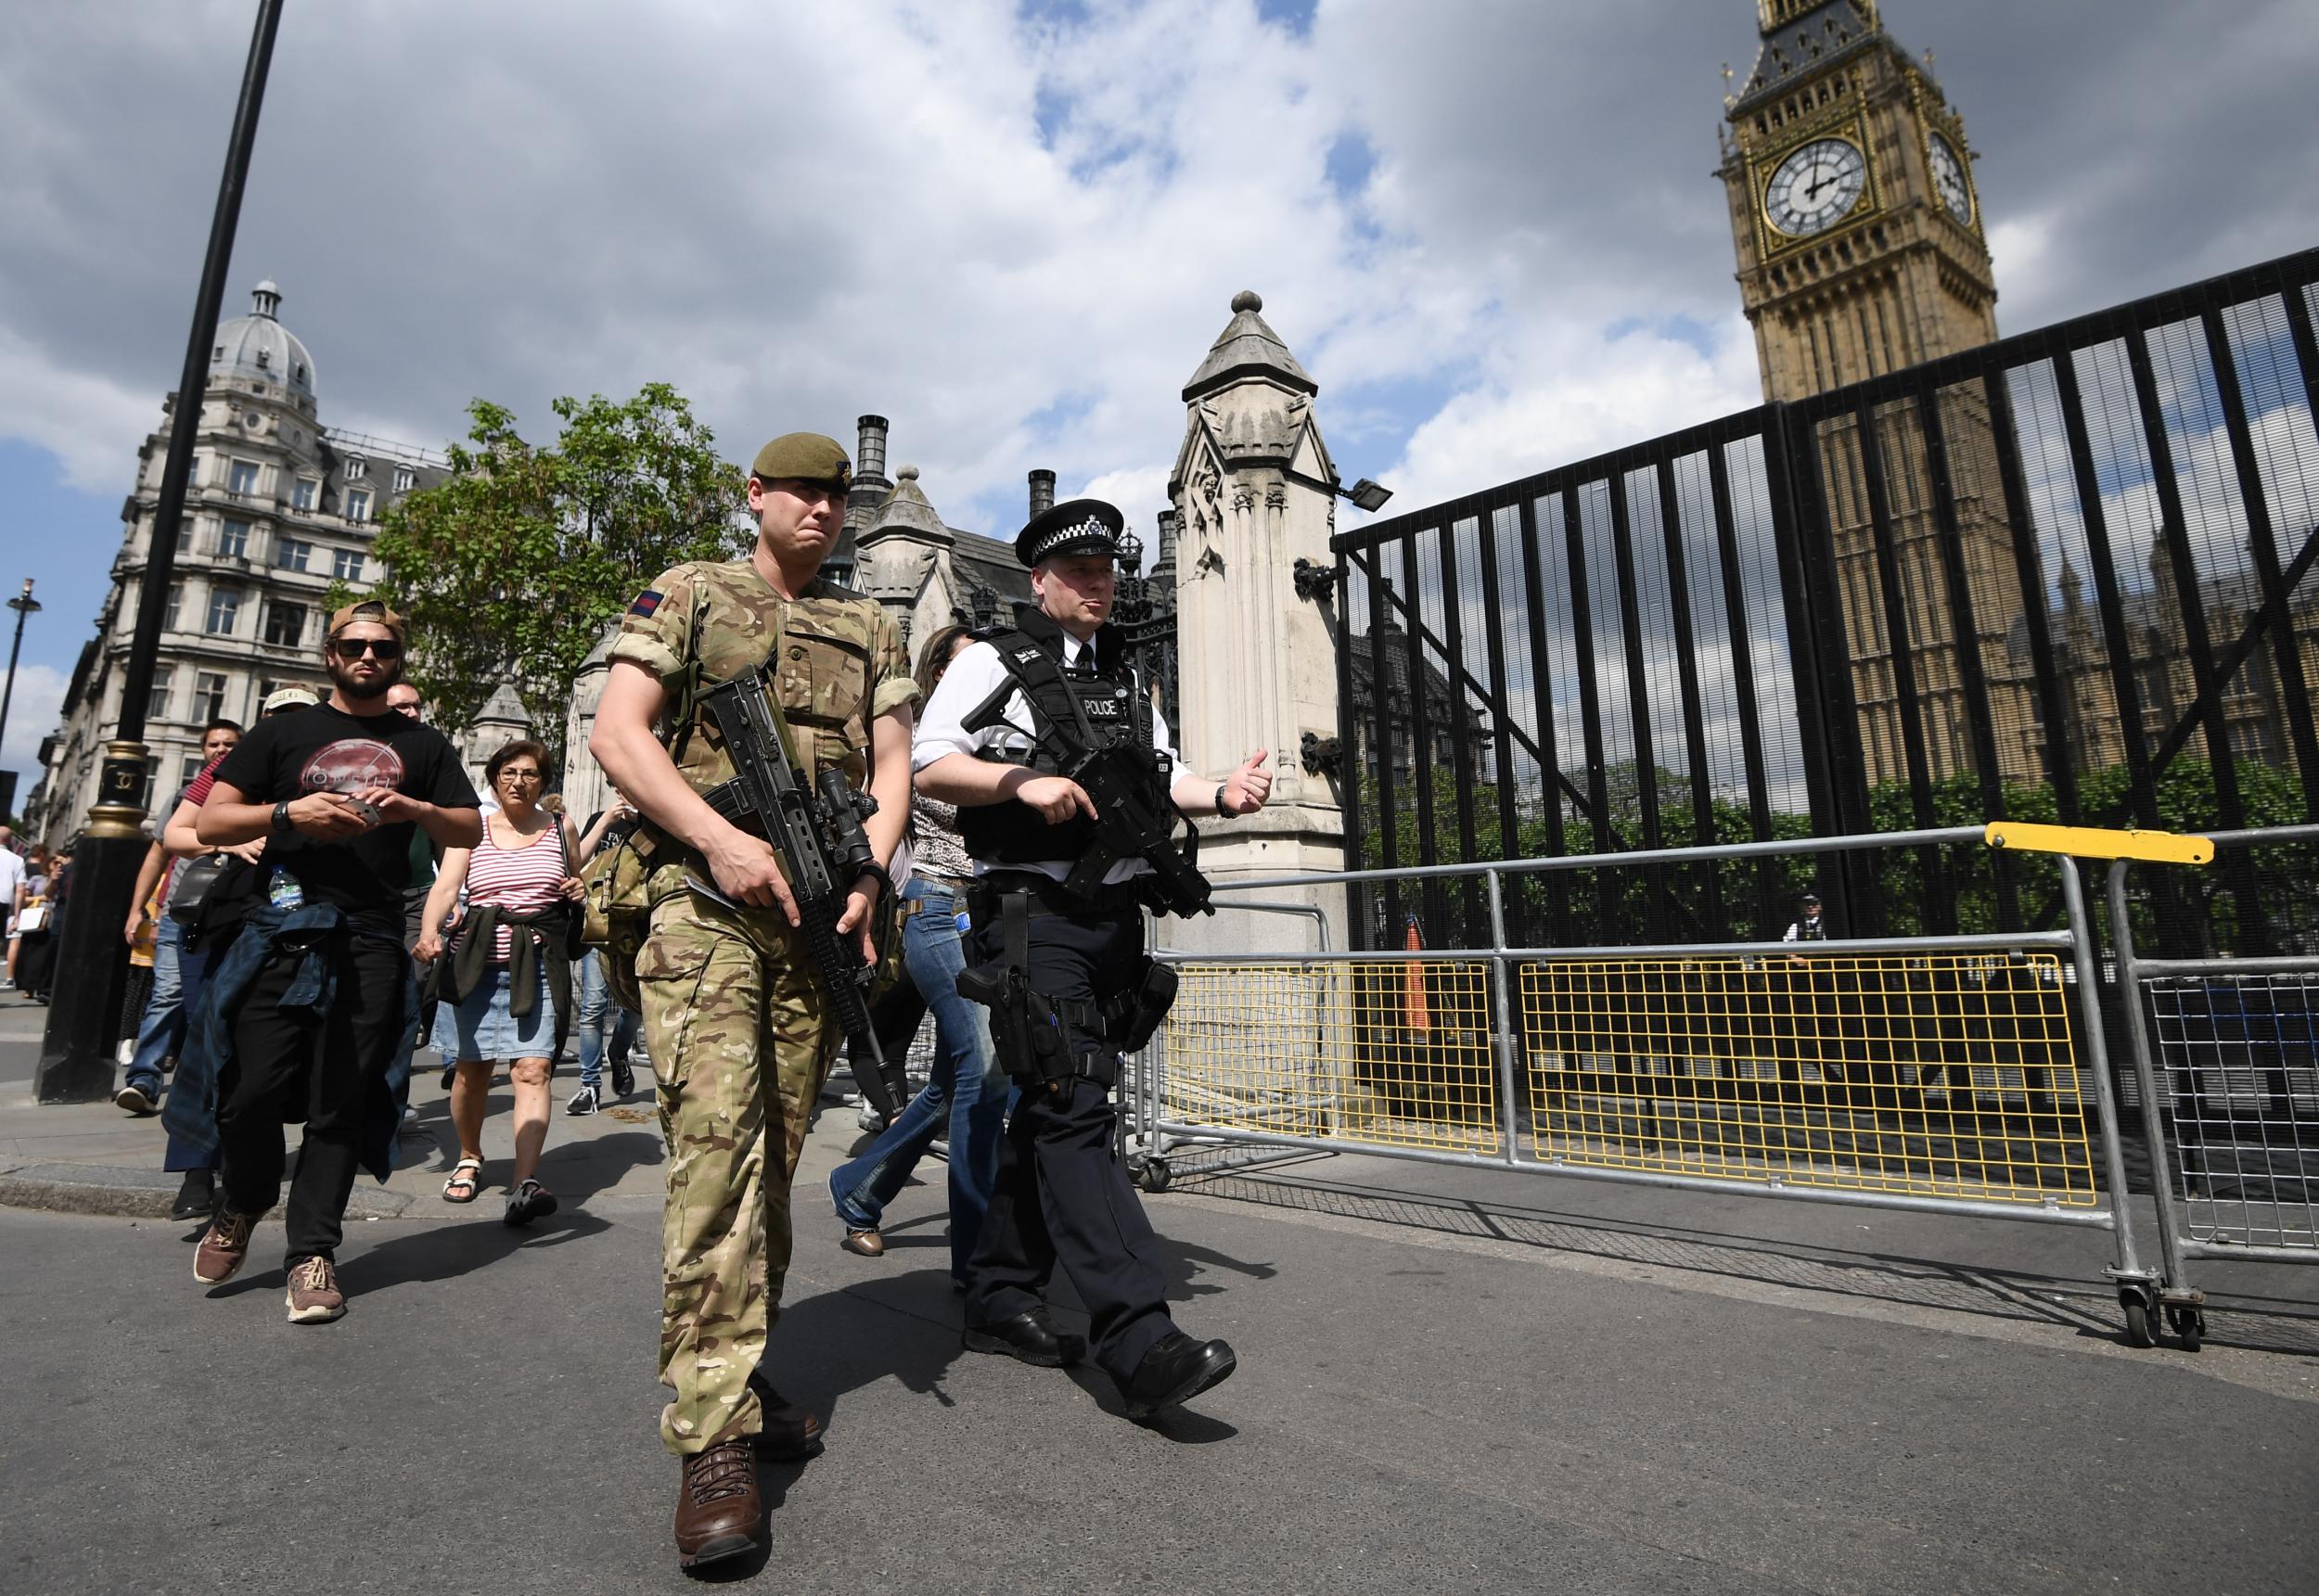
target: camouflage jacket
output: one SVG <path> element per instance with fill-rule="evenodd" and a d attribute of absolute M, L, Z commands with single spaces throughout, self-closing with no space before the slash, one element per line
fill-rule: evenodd
<path fill-rule="evenodd" d="M 878 603 L 818 577 L 793 600 L 781 596 L 747 561 L 685 564 L 662 573 L 629 607 L 609 658 L 637 663 L 673 685 L 698 660 L 703 689 L 772 660 L 774 691 L 814 772 L 837 765 L 857 789 L 866 784 L 871 723 L 880 716 L 915 702 L 917 695 L 896 624 Z M 735 773 L 714 722 L 695 704 L 692 727 L 664 726 L 679 770 L 696 791 L 708 792 Z M 673 699 L 668 713 L 675 717 L 683 707 Z"/>

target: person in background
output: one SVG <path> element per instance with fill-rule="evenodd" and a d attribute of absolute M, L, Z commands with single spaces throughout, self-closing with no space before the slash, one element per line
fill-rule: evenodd
<path fill-rule="evenodd" d="M 190 798 L 195 813 L 200 805 L 190 782 L 173 800 L 162 830 L 148 850 L 138 879 L 135 903 L 124 934 L 133 946 L 148 935 L 152 945 L 152 985 L 116 1104 L 134 1115 L 148 1116 L 158 1112 L 162 1080 L 182 1046 L 186 1026 L 182 977 L 182 922 L 168 912 L 179 874 L 178 862 L 217 851 L 181 832 L 179 849 L 171 847 L 170 834 L 178 811 L 186 809 Z M 240 740 L 243 728 L 235 721 L 220 718 L 205 725 L 201 741 L 202 765 L 195 778 L 205 799 L 210 783 L 204 780 Z M 157 900 L 159 913 L 147 914 L 148 905 Z"/>
<path fill-rule="evenodd" d="M 430 895 L 416 953 L 423 964 L 444 956 L 442 926 L 466 890 L 454 949 L 437 989 L 455 1006 L 456 1074 L 450 1106 L 461 1153 L 442 1193 L 445 1201 L 460 1205 L 476 1200 L 483 1165 L 480 1143 L 493 1064 L 506 1061 L 513 1088 L 515 1158 L 504 1219 L 511 1228 L 555 1212 L 557 1201 L 536 1177 L 549 1118 L 549 1072 L 571 1001 L 564 946 L 570 908 L 580 890 L 560 823 L 538 805 L 547 753 L 542 744 L 526 739 L 508 742 L 486 761 L 486 780 L 500 800 L 498 810 L 485 818 L 477 846 L 447 849 Z"/>
<path fill-rule="evenodd" d="M 888 1004 L 903 998 L 916 1009 L 903 1011 L 908 1028 L 892 1028 L 898 1047 L 906 1048 L 923 1013 L 932 1011 L 937 1050 L 928 1084 L 867 1149 L 831 1173 L 829 1186 L 836 1213 L 847 1230 L 842 1246 L 864 1257 L 882 1256 L 881 1215 L 939 1134 L 947 1140 L 952 1278 L 962 1287 L 991 1196 L 1009 1092 L 1006 1077 L 992 1072 L 987 1011 L 958 995 L 955 981 L 967 965 L 961 924 L 972 862 L 956 830 L 956 807 L 919 795 L 913 799 L 911 822 L 912 869 L 900 895 L 919 907 L 903 925 L 904 980 L 888 996 Z M 924 701 L 929 701 L 952 659 L 974 641 L 967 628 L 953 625 L 935 633 L 922 649 L 915 674 Z"/>
<path fill-rule="evenodd" d="M 604 969 L 602 950 L 590 948 L 578 963 L 577 1040 L 581 1085 L 565 1105 L 568 1116 L 596 1114 L 602 1106 L 603 1068 L 608 1053 L 611 1066 L 611 1091 L 616 1101 L 633 1094 L 636 1085 L 630 1059 L 637 1026 L 636 1015 L 615 1002 Z M 611 805 L 592 817 L 571 857 L 583 866 L 614 838 L 616 827 L 633 824 L 636 812 L 615 790 Z"/>
<path fill-rule="evenodd" d="M 0 823 L 0 935 L 6 940 L 6 964 L 5 980 L 0 980 L 0 990 L 11 990 L 15 984 L 18 951 L 15 925 L 16 914 L 23 896 L 26 875 L 25 860 L 17 850 L 13 829 Z"/>
<path fill-rule="evenodd" d="M 402 944 L 402 899 L 415 826 L 447 847 L 469 847 L 480 837 L 474 794 L 455 750 L 441 734 L 387 709 L 384 694 L 402 675 L 406 622 L 378 600 L 363 600 L 334 612 L 324 646 L 333 688 L 329 703 L 263 720 L 219 767 L 196 824 L 200 841 L 225 848 L 266 838 L 270 879 L 211 977 L 202 1009 L 204 1047 L 187 1050 L 163 1117 L 171 1131 L 197 1138 L 214 1130 L 221 1153 L 219 1209 L 196 1250 L 195 1278 L 214 1287 L 244 1266 L 255 1223 L 282 1195 L 285 1120 L 304 1118 L 305 1133 L 285 1213 L 288 1319 L 296 1323 L 329 1322 L 346 1312 L 334 1261 L 354 1179 L 365 1168 L 382 1181 L 392 1171 L 407 1079 L 395 1070 L 416 1001 L 410 959 Z"/>
<path fill-rule="evenodd" d="M 27 873 L 15 926 L 17 935 L 10 951 L 20 953 L 16 965 L 19 990 L 36 1002 L 45 1003 L 49 999 L 56 930 L 60 916 L 62 882 L 70 862 L 66 852 L 35 846 L 26 859 Z"/>

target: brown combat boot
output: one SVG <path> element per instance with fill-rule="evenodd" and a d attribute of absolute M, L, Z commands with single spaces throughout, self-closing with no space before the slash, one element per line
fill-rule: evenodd
<path fill-rule="evenodd" d="M 757 1480 L 754 1436 L 736 1436 L 715 1444 L 698 1453 L 682 1458 L 683 1480 L 673 1529 L 681 1567 L 686 1569 L 757 1551 L 764 1512 Z"/>

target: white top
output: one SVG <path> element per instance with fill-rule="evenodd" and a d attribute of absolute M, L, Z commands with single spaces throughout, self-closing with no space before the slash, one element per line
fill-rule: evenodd
<path fill-rule="evenodd" d="M 1792 922 L 1782 939 L 1788 942 L 1811 939 L 1826 939 L 1825 919 L 1812 922 L 1810 936 L 1806 934 L 1805 922 Z"/>
<path fill-rule="evenodd" d="M 24 860 L 11 849 L 0 847 L 0 918 L 12 914 L 15 891 L 27 879 Z"/>
<path fill-rule="evenodd" d="M 967 734 L 962 722 L 1010 677 L 993 645 L 978 641 L 951 661 L 916 727 L 911 759 L 916 772 L 953 753 L 980 755 L 993 751 L 1009 763 L 1027 764 L 1031 757 L 1032 716 L 1026 696 L 1019 690 L 1007 700 L 1004 719 L 1019 730 L 999 723 L 976 734 Z M 1106 873 L 1105 885 L 1116 884 L 1150 869 L 1140 858 L 1116 861 Z M 1058 881 L 1068 878 L 1073 861 L 1055 860 L 1020 863 L 1009 862 L 1005 868 L 1034 868 Z M 1164 717 L 1152 707 L 1154 747 L 1172 760 L 1175 750 Z M 1093 644 L 1064 634 L 1064 665 L 1073 668 L 1093 651 Z M 978 857 L 973 865 L 979 875 L 993 866 Z"/>

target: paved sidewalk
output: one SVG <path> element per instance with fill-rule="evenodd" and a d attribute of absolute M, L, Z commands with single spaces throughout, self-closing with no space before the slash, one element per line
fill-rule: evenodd
<path fill-rule="evenodd" d="M 886 1258 L 847 1255 L 816 1184 L 856 1139 L 851 1112 L 830 1110 L 807 1140 L 798 1188 L 796 1254 L 767 1368 L 786 1394 L 829 1416 L 829 1450 L 809 1465 L 766 1469 L 773 1545 L 763 1586 L 799 1590 L 1501 1591 L 1918 1593 L 2175 1587 L 2300 1596 L 2319 1551 L 2319 1270 L 2217 1268 L 2221 1302 L 2203 1354 L 2123 1347 L 2098 1232 L 1634 1189 L 1343 1156 L 1230 1173 L 1180 1160 L 1174 1188 L 1150 1202 L 1181 1322 L 1239 1348 L 1236 1377 L 1160 1426 L 1128 1424 L 1106 1380 L 964 1354 L 943 1258 L 942 1179 L 929 1167 L 890 1210 Z M 666 1542 L 675 1474 L 654 1436 L 659 1212 L 658 1130 L 646 1119 L 555 1120 L 547 1163 L 567 1207 L 527 1232 L 441 1201 L 441 1088 L 426 1078 L 417 1096 L 429 1152 L 369 1194 L 400 1207 L 351 1227 L 340 1261 L 352 1311 L 330 1327 L 283 1323 L 279 1225 L 264 1225 L 244 1277 L 208 1292 L 190 1280 L 190 1226 L 0 1207 L 0 1330 L 13 1374 L 0 1394 L 0 1587 L 31 1590 L 228 1590 L 364 1592 L 685 1590 Z M 0 1165 L 82 1164 L 120 1181 L 160 1156 L 158 1129 L 107 1108 L 30 1107 L 31 1017 L 0 1004 Z"/>

